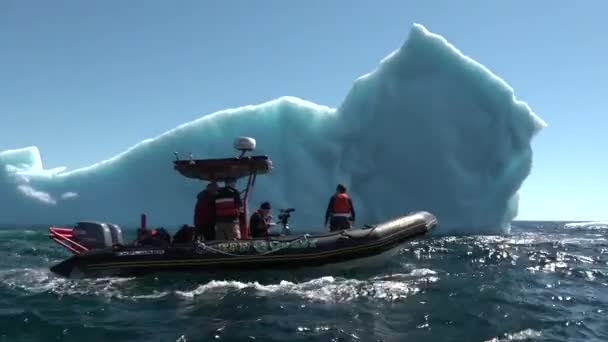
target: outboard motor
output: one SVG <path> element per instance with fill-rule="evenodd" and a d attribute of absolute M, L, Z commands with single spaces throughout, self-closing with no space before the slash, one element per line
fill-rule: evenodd
<path fill-rule="evenodd" d="M 112 224 L 101 222 L 95 222 L 81 221 L 83 222 L 78 222 L 72 230 L 72 240 L 89 249 L 99 249 L 111 247 L 115 244 L 122 244 L 123 241 L 122 232 L 119 226 Z"/>
<path fill-rule="evenodd" d="M 122 231 L 120 227 L 120 226 L 111 223 L 107 223 L 111 231 L 112 243 L 115 245 L 122 245 L 124 244 Z"/>

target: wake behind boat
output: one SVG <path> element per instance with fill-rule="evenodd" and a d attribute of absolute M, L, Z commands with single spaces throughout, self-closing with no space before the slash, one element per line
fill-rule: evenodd
<path fill-rule="evenodd" d="M 240 225 L 242 238 L 238 240 L 223 240 L 201 241 L 192 239 L 193 227 L 185 225 L 171 238 L 164 229 L 147 229 L 146 216 L 142 214 L 142 220 L 137 240 L 124 244 L 121 228 L 115 224 L 103 222 L 79 222 L 72 228 L 49 227 L 49 237 L 72 252 L 73 256 L 51 268 L 52 272 L 65 277 L 133 276 L 163 271 L 181 271 L 212 272 L 233 270 L 240 271 L 291 270 L 343 263 L 376 256 L 392 250 L 407 241 L 424 234 L 437 225 L 437 219 L 430 213 L 421 211 L 390 219 L 377 224 L 325 233 L 303 234 L 291 234 L 289 219 L 293 208 L 281 210 L 279 218 L 282 231 L 281 235 L 262 238 L 249 238 L 247 216 L 247 201 L 255 183 L 257 175 L 269 173 L 272 168 L 272 162 L 268 156 L 244 156 L 245 152 L 255 149 L 255 140 L 246 137 L 235 140 L 235 147 L 243 152 L 239 157 L 218 159 L 174 160 L 174 168 L 185 177 L 214 182 L 219 179 L 248 177 L 247 187 L 243 192 L 243 202 L 245 209 Z"/>

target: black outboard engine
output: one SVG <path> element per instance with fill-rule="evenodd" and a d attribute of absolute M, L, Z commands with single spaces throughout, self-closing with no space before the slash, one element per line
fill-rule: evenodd
<path fill-rule="evenodd" d="M 110 227 L 112 240 L 113 245 L 122 245 L 124 244 L 122 230 L 118 225 L 112 223 L 108 223 L 106 224 Z"/>
<path fill-rule="evenodd" d="M 78 222 L 72 231 L 72 239 L 79 244 L 80 244 L 89 249 L 101 249 L 111 247 L 116 244 L 123 244 L 122 229 L 117 225 L 109 223 L 99 222 L 81 221 L 83 222 Z"/>

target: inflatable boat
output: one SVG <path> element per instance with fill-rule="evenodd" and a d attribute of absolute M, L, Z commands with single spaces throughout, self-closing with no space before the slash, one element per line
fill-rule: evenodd
<path fill-rule="evenodd" d="M 146 227 L 146 215 L 142 214 L 140 227 L 135 241 L 125 244 L 122 229 L 118 225 L 106 222 L 83 221 L 70 228 L 53 226 L 49 228 L 49 237 L 73 253 L 71 257 L 60 263 L 51 267 L 51 271 L 61 276 L 70 278 L 120 276 L 135 276 L 158 272 L 172 271 L 199 272 L 239 271 L 290 270 L 338 264 L 373 257 L 395 249 L 405 242 L 425 234 L 438 224 L 434 214 L 423 211 L 406 214 L 376 224 L 331 232 L 292 234 L 289 224 L 290 215 L 295 209 L 280 209 L 278 226 L 282 228 L 281 233 L 260 238 L 250 238 L 248 232 L 246 204 L 257 174 L 269 173 L 273 165 L 267 156 L 245 157 L 243 152 L 240 157 L 219 159 L 185 160 L 176 159 L 174 167 L 178 172 L 187 177 L 210 181 L 221 179 L 249 177 L 243 198 L 245 212 L 240 221 L 241 239 L 204 241 L 194 234 L 194 227 L 184 224 L 172 237 L 164 228 L 150 229 Z M 243 140 L 237 140 L 236 147 L 242 150 L 251 150 L 252 138 L 246 138 L 247 148 L 243 148 Z"/>

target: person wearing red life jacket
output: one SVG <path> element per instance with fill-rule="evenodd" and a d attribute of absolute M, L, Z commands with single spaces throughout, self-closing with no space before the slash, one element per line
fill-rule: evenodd
<path fill-rule="evenodd" d="M 216 240 L 237 240 L 241 238 L 239 222 L 239 218 L 243 210 L 243 204 L 238 190 L 235 188 L 236 184 L 236 180 L 232 178 L 225 180 L 225 186 L 217 191 L 214 202 L 215 208 L 215 223 Z"/>
<path fill-rule="evenodd" d="M 328 220 L 330 225 L 328 230 L 332 231 L 350 229 L 355 220 L 355 211 L 351 199 L 347 193 L 346 187 L 339 183 L 336 188 L 336 193 L 331 197 L 326 211 L 325 220 L 325 226 L 327 226 Z"/>
<path fill-rule="evenodd" d="M 207 242 L 215 239 L 215 205 L 214 201 L 218 186 L 216 182 L 212 182 L 207 185 L 206 189 L 200 192 L 197 196 L 197 200 L 194 213 L 194 221 L 196 240 L 200 240 L 201 234 Z"/>

